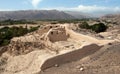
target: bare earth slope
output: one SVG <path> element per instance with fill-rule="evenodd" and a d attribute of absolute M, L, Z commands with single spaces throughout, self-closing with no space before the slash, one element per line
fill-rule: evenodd
<path fill-rule="evenodd" d="M 39 73 L 40 74 L 119 74 L 120 72 L 120 43 L 116 43 L 118 44 L 108 45 L 105 46 L 95 53 L 91 55 L 77 61 L 70 63 L 65 64 L 63 65 L 58 66 L 60 67 L 55 67 L 48 69 L 43 72 Z"/>

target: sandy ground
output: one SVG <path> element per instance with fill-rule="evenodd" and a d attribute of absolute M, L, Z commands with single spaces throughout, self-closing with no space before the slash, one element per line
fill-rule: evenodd
<path fill-rule="evenodd" d="M 39 67 L 40 63 L 41 60 L 39 59 L 38 58 L 39 55 L 44 54 L 42 51 L 42 54 L 40 50 L 34 51 L 28 54 L 24 55 L 17 56 L 14 58 L 10 60 L 12 60 L 10 63 L 8 59 L 8 63 L 9 62 L 7 65 L 3 65 L 6 64 L 5 59 L 3 60 L 2 65 L 0 62 L 0 74 L 119 74 L 120 70 L 120 43 L 118 44 L 119 43 L 115 43 L 113 44 L 112 45 L 110 44 L 105 46 L 98 51 L 94 53 L 91 55 L 85 57 L 76 61 L 70 62 L 67 63 L 62 65 L 58 65 L 58 66 L 47 69 L 41 72 L 39 72 L 40 66 Z M 12 66 L 11 68 L 9 67 Z"/>
<path fill-rule="evenodd" d="M 112 45 L 107 45 L 105 46 L 95 53 L 86 57 L 85 57 L 82 59 L 72 62 L 61 65 L 57 67 L 53 67 L 39 73 L 37 74 L 120 74 L 120 43 L 115 43 Z"/>

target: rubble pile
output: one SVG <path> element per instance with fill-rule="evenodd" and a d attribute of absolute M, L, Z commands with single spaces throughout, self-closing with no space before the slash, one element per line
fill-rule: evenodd
<path fill-rule="evenodd" d="M 24 42 L 18 41 L 14 42 L 12 41 L 7 48 L 8 48 L 8 52 L 13 55 L 19 55 L 26 54 L 36 49 L 40 49 L 44 48 L 44 44 L 43 44 L 39 42 Z"/>

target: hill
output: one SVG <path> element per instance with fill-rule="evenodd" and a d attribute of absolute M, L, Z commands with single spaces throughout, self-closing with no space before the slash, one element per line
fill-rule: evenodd
<path fill-rule="evenodd" d="M 116 13 L 118 14 L 108 14 L 100 18 L 101 19 L 107 21 L 108 23 L 112 23 L 118 25 L 120 25 L 120 13 Z"/>
<path fill-rule="evenodd" d="M 112 18 L 119 17 L 120 19 L 120 14 L 118 13 L 116 14 L 108 14 L 103 16 L 103 18 Z"/>
<path fill-rule="evenodd" d="M 91 18 L 95 17 L 89 14 L 76 11 L 65 11 L 65 13 L 66 13 L 73 16 L 78 19 L 89 18 Z"/>
<path fill-rule="evenodd" d="M 30 20 L 47 20 L 45 19 L 49 20 L 64 19 L 74 19 L 75 17 L 66 13 L 62 11 L 52 10 L 22 10 L 20 11 L 0 11 L 0 20 L 12 19 L 13 20 L 19 20 L 23 19 Z"/>

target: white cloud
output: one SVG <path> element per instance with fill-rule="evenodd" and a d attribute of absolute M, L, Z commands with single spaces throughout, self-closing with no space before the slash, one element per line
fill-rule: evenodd
<path fill-rule="evenodd" d="M 111 7 L 99 6 L 95 5 L 89 6 L 79 5 L 76 9 L 76 10 L 86 12 L 116 12 L 120 11 L 120 7 Z M 73 9 L 74 9 L 74 8 L 73 7 Z"/>
<path fill-rule="evenodd" d="M 80 11 L 85 11 L 90 12 L 99 11 L 103 11 L 109 8 L 105 7 L 99 6 L 95 6 L 97 5 L 89 6 L 80 5 L 76 8 Z"/>
<path fill-rule="evenodd" d="M 0 9 L 0 11 L 13 11 L 13 9 Z"/>
<path fill-rule="evenodd" d="M 74 11 L 78 11 L 90 13 L 93 12 L 116 12 L 120 11 L 120 7 L 110 7 L 100 6 L 94 5 L 90 6 L 80 5 L 78 7 L 74 7 L 70 8 L 63 7 L 49 8 L 43 8 L 41 9 L 49 10 L 53 9 L 62 10 L 67 10 L 70 11 L 68 10 Z"/>
<path fill-rule="evenodd" d="M 38 4 L 43 0 L 31 0 L 31 2 L 33 6 L 33 7 L 37 8 Z"/>

